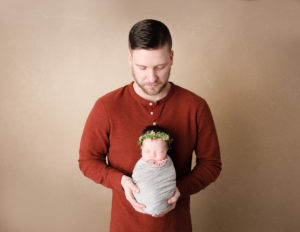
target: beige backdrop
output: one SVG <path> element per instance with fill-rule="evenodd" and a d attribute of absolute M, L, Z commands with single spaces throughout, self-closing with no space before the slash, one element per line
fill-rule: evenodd
<path fill-rule="evenodd" d="M 192 197 L 193 229 L 197 232 L 287 232 L 300 231 L 300 192 L 299 163 L 300 111 L 299 107 L 300 91 L 300 0 L 203 0 L 193 1 L 89 0 L 0 0 L 0 99 L 1 107 L 0 142 L 1 146 L 0 169 L 0 232 L 66 232 L 91 232 L 108 231 L 111 194 L 110 190 L 96 184 L 83 176 L 77 167 L 78 151 L 81 134 L 86 118 L 96 99 L 106 93 L 130 82 L 132 78 L 127 62 L 127 37 L 130 27 L 140 19 L 153 18 L 161 20 L 169 26 L 174 40 L 175 59 L 171 77 L 172 81 L 195 92 L 207 100 L 213 113 L 219 137 L 224 165 L 220 178 L 208 188 Z"/>

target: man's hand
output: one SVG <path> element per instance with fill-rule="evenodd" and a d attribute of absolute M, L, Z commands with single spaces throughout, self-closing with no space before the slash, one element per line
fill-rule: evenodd
<path fill-rule="evenodd" d="M 146 206 L 137 202 L 134 197 L 132 192 L 139 193 L 140 190 L 139 189 L 133 182 L 132 178 L 128 177 L 130 176 L 123 175 L 121 179 L 121 184 L 124 190 L 126 198 L 130 203 L 135 210 L 141 213 L 145 213 L 144 209 Z"/>
<path fill-rule="evenodd" d="M 180 193 L 177 187 L 176 188 L 174 194 L 171 198 L 168 199 L 168 204 L 170 205 L 168 209 L 165 211 L 159 214 L 153 215 L 151 216 L 156 217 L 161 217 L 165 215 L 176 207 L 176 204 L 180 196 Z"/>

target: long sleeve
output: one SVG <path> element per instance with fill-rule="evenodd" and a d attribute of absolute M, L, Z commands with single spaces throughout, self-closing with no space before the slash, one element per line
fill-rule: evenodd
<path fill-rule="evenodd" d="M 79 166 L 84 175 L 92 180 L 105 186 L 122 192 L 121 182 L 121 178 L 123 173 L 107 164 L 106 159 L 109 149 L 109 144 L 110 122 L 109 116 L 105 110 L 104 106 L 100 99 L 95 104 L 87 119 L 82 136 L 80 145 L 79 154 Z"/>
<path fill-rule="evenodd" d="M 206 102 L 205 103 L 202 110 L 198 113 L 197 120 L 197 137 L 195 149 L 196 157 L 196 164 L 191 173 L 187 175 L 180 178 L 177 183 L 180 192 L 182 196 L 190 195 L 198 192 L 203 189 L 216 179 L 219 175 L 221 170 L 221 165 L 220 152 L 218 140 L 216 131 L 211 112 Z"/>
<path fill-rule="evenodd" d="M 120 88 L 104 95 L 97 101 L 87 119 L 82 136 L 80 148 L 79 166 L 85 176 L 103 185 L 112 189 L 111 225 L 110 232 L 143 231 L 147 232 L 154 231 L 179 231 L 192 232 L 190 209 L 190 195 L 199 191 L 216 179 L 219 174 L 221 166 L 217 137 L 212 118 L 208 107 L 202 98 L 187 90 L 173 84 L 171 89 L 167 96 L 154 104 L 136 94 L 132 84 Z M 176 183 L 182 196 L 177 203 L 175 209 L 170 212 L 163 217 L 155 218 L 135 211 L 126 198 L 120 182 L 123 174 L 131 175 L 136 163 L 140 158 L 140 150 L 137 141 L 143 128 L 154 123 L 168 130 L 174 139 L 171 155 L 177 178 Z M 192 151 L 196 151 L 197 165 L 191 170 Z"/>

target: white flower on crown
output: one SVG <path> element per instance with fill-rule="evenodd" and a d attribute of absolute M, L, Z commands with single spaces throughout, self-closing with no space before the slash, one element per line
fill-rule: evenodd
<path fill-rule="evenodd" d="M 150 133 L 150 135 L 153 135 L 153 137 L 156 133 L 152 130 Z"/>

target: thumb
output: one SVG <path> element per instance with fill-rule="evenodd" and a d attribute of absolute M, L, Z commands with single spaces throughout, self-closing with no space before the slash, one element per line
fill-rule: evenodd
<path fill-rule="evenodd" d="M 169 197 L 168 204 L 172 204 L 177 202 L 178 198 L 180 197 L 180 193 L 177 187 L 176 187 L 174 195 L 170 198 Z"/>
<path fill-rule="evenodd" d="M 174 197 L 173 197 L 168 200 L 168 204 L 172 204 L 176 202 L 176 198 Z"/>

